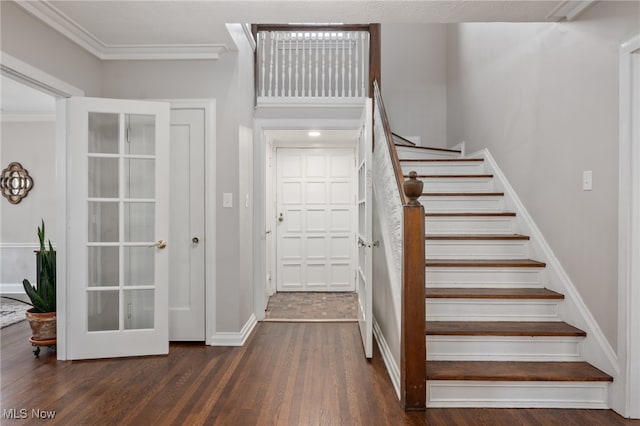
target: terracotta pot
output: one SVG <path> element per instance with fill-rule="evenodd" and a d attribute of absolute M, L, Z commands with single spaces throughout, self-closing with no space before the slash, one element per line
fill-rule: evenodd
<path fill-rule="evenodd" d="M 56 312 L 42 313 L 37 313 L 33 312 L 34 308 L 32 308 L 26 311 L 26 316 L 32 331 L 32 340 L 49 340 L 56 339 Z"/>

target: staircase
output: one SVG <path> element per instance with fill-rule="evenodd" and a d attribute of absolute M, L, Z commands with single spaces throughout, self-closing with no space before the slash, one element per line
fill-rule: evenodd
<path fill-rule="evenodd" d="M 405 143 L 396 143 L 403 175 L 415 170 L 425 186 L 420 201 L 425 207 L 426 282 L 427 407 L 528 407 L 607 408 L 610 376 L 581 359 L 581 342 L 587 337 L 585 332 L 563 321 L 560 314 L 564 296 L 546 288 L 545 263 L 531 259 L 530 237 L 519 233 L 516 213 L 509 210 L 505 194 L 495 190 L 494 176 L 486 171 L 483 158 L 465 158 L 460 151 L 418 147 Z"/>

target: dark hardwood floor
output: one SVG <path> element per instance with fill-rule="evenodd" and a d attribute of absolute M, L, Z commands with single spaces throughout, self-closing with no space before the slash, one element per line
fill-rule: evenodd
<path fill-rule="evenodd" d="M 612 411 L 602 410 L 492 409 L 431 409 L 421 413 L 405 413 L 399 405 L 377 347 L 372 362 L 364 359 L 356 323 L 260 323 L 244 348 L 208 347 L 201 344 L 172 343 L 169 356 L 65 362 L 56 362 L 55 355 L 44 348 L 39 359 L 34 358 L 28 339 L 28 325 L 23 322 L 1 330 L 1 424 L 126 425 L 200 425 L 536 425 L 606 425 L 639 424 L 622 418 Z M 56 412 L 54 420 L 44 420 L 32 417 L 32 409 Z M 19 417 L 21 408 L 27 410 L 27 419 L 9 419 L 12 408 Z"/>

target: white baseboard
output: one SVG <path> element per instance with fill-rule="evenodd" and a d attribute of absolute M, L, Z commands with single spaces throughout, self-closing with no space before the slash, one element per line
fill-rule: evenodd
<path fill-rule="evenodd" d="M 461 151 L 461 154 L 460 154 L 463 158 L 466 154 L 466 145 L 465 141 L 463 141 L 458 144 L 451 147 L 450 148 L 450 149 L 457 150 Z"/>
<path fill-rule="evenodd" d="M 399 365 L 393 356 L 380 327 L 374 317 L 373 322 L 373 332 L 375 337 L 388 373 L 399 400 L 401 398 L 400 375 L 400 370 Z"/>
<path fill-rule="evenodd" d="M 239 332 L 217 332 L 210 338 L 210 346 L 243 346 L 244 344 L 255 327 L 257 323 L 256 317 L 253 313 Z"/>
<path fill-rule="evenodd" d="M 0 283 L 0 295 L 5 295 L 14 297 L 22 295 L 26 296 L 22 283 Z"/>

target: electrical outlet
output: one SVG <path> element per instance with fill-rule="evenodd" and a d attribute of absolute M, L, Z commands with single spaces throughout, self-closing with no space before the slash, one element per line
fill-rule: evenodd
<path fill-rule="evenodd" d="M 583 190 L 586 191 L 591 191 L 593 186 L 592 185 L 592 180 L 593 176 L 592 171 L 584 171 L 583 174 Z"/>
<path fill-rule="evenodd" d="M 232 193 L 223 193 L 223 208 L 232 208 L 233 206 L 233 200 Z"/>

